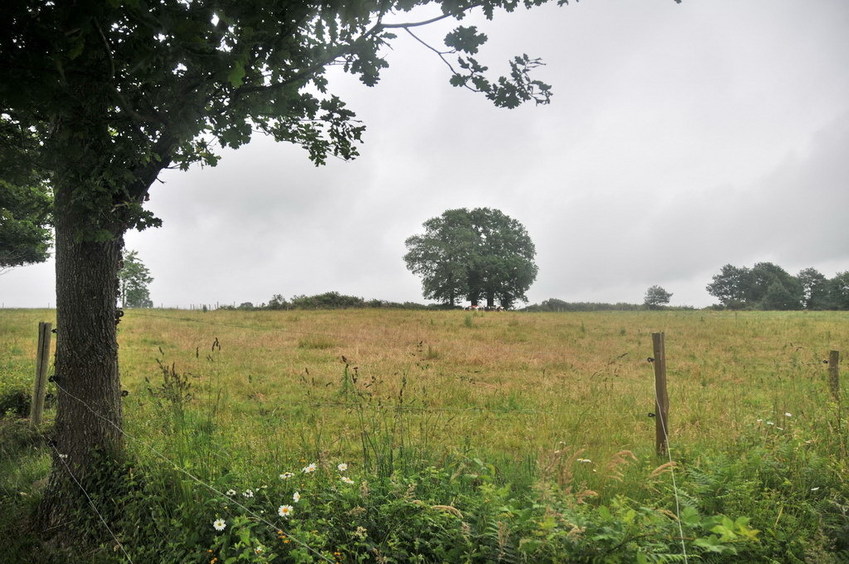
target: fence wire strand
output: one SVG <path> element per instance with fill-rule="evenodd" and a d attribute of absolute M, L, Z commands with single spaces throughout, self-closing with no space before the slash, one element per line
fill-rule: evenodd
<path fill-rule="evenodd" d="M 60 453 L 52 442 L 48 442 L 55 452 L 59 461 L 63 464 L 65 470 L 87 499 L 89 504 L 96 514 L 103 525 L 122 552 L 129 563 L 133 564 L 133 561 L 125 548 L 111 529 L 105 519 L 84 487 L 71 470 L 65 459 L 67 455 Z"/>
<path fill-rule="evenodd" d="M 685 563 L 688 563 L 688 556 L 681 517 L 680 499 L 675 474 L 675 463 L 673 460 L 671 452 L 672 448 L 669 442 L 669 435 L 667 427 L 667 420 L 668 414 L 662 405 L 659 391 L 655 384 L 655 397 L 656 415 L 661 425 L 666 453 L 669 461 L 669 467 L 675 502 L 675 512 L 682 552 L 682 556 Z M 655 359 L 654 362 L 659 362 L 659 359 Z M 663 361 L 665 365 L 665 359 Z"/>
<path fill-rule="evenodd" d="M 198 484 L 228 500 L 256 519 L 274 530 L 285 530 L 282 526 L 275 525 L 237 500 L 202 480 L 173 461 L 152 446 L 126 432 L 112 420 L 102 415 L 84 401 L 74 395 L 54 381 L 60 391 L 81 404 L 96 417 L 106 422 L 127 438 L 140 445 L 166 462 L 179 472 L 183 474 Z M 333 562 L 333 560 L 311 547 L 303 541 L 293 536 L 287 530 L 285 536 L 326 562 Z"/>
<path fill-rule="evenodd" d="M 497 409 L 485 407 L 436 407 L 404 405 L 383 406 L 379 405 L 349 405 L 342 402 L 310 404 L 310 408 L 348 408 L 418 412 L 517 414 L 537 415 L 542 414 L 557 414 L 561 410 L 511 409 Z M 153 447 L 140 439 L 129 434 L 112 421 L 98 413 L 85 402 L 54 382 L 58 389 L 83 405 L 97 417 L 107 422 L 118 430 L 124 436 L 145 448 L 170 465 L 176 470 L 210 491 L 225 498 L 259 521 L 275 530 L 282 529 L 233 498 L 220 491 L 183 468 Z M 214 326 L 259 331 L 279 330 L 292 335 L 328 337 L 342 339 L 345 335 L 330 332 L 300 331 L 287 327 L 263 325 L 247 325 L 145 312 L 137 312 L 139 317 L 155 318 L 176 322 L 183 322 L 212 327 Z M 681 504 L 667 427 L 665 418 L 661 423 L 666 444 L 666 448 L 675 503 L 675 510 L 684 563 L 689 561 L 681 517 Z M 787 363 L 805 367 L 821 366 L 824 361 L 813 359 L 806 361 L 787 359 L 762 365 L 767 368 Z M 128 561 L 132 561 L 123 546 L 114 535 L 84 489 L 83 491 L 96 513 L 125 555 Z M 332 562 L 328 557 L 287 533 L 288 538 L 325 561 Z M 658 393 L 655 388 L 655 402 L 658 406 Z M 75 482 L 82 487 L 72 474 Z M 565 414 L 571 410 L 562 410 Z"/>

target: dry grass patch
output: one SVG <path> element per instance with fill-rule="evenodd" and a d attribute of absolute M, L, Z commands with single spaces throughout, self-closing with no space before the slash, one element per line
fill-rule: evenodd
<path fill-rule="evenodd" d="M 827 401 L 823 361 L 829 349 L 848 350 L 845 312 L 802 313 L 678 311 L 527 314 L 494 312 L 363 310 L 285 312 L 129 310 L 119 327 L 123 386 L 131 392 L 124 404 L 128 430 L 148 436 L 155 431 L 156 407 L 146 390 L 160 360 L 187 374 L 193 391 L 190 407 L 199 420 L 212 421 L 217 440 L 232 450 L 231 458 L 262 459 L 272 465 L 299 453 L 350 458 L 363 455 L 363 440 L 378 438 L 396 449 L 426 448 L 436 458 L 479 451 L 518 461 L 537 460 L 564 446 L 601 462 L 626 449 L 643 459 L 653 458 L 653 369 L 645 359 L 652 354 L 651 332 L 665 331 L 669 380 L 671 444 L 690 447 L 731 445 L 758 419 L 776 419 L 790 412 L 797 418 L 813 417 Z M 0 311 L 5 334 L 4 358 L 26 359 L 34 355 L 35 326 L 52 311 Z"/>

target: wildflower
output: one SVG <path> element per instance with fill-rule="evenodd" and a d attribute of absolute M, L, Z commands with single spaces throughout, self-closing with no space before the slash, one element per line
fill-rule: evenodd
<path fill-rule="evenodd" d="M 68 458 L 68 455 L 66 454 L 60 454 L 58 455 L 60 459 L 64 459 L 63 460 Z"/>
<path fill-rule="evenodd" d="M 279 475 L 280 480 L 287 480 L 293 477 L 295 475 L 291 472 L 284 472 Z"/>
<path fill-rule="evenodd" d="M 226 527 L 226 522 L 223 518 L 218 518 L 213 522 L 213 526 L 215 530 L 219 531 L 223 531 Z"/>
<path fill-rule="evenodd" d="M 251 498 L 254 496 L 254 492 L 250 489 L 249 489 L 242 493 L 245 498 Z"/>
<path fill-rule="evenodd" d="M 353 531 L 354 536 L 358 537 L 360 540 L 364 540 L 367 536 L 367 529 L 361 526 L 358 526 L 354 532 Z"/>
<path fill-rule="evenodd" d="M 290 517 L 293 513 L 293 507 L 290 505 L 281 505 L 278 509 L 278 514 L 282 517 L 286 518 Z"/>
<path fill-rule="evenodd" d="M 349 466 L 345 463 L 341 463 L 337 465 L 337 468 L 339 472 L 343 472 L 347 471 L 348 467 Z"/>
<path fill-rule="evenodd" d="M 265 548 L 261 545 L 257 545 L 254 550 L 255 554 L 260 555 L 265 551 Z"/>
<path fill-rule="evenodd" d="M 352 485 L 356 482 L 350 478 L 346 476 L 342 476 L 344 477 L 341 477 L 341 481 L 347 484 Z"/>
<path fill-rule="evenodd" d="M 766 421 L 766 424 L 772 426 L 774 425 L 774 422 L 770 421 Z"/>
<path fill-rule="evenodd" d="M 228 491 L 227 489 L 226 495 L 229 497 L 235 496 L 237 492 L 233 489 L 229 489 Z"/>
<path fill-rule="evenodd" d="M 792 417 L 792 414 L 788 412 L 785 412 L 785 417 Z"/>
<path fill-rule="evenodd" d="M 314 463 L 310 463 L 310 464 L 303 468 L 302 471 L 304 473 L 311 473 L 315 472 L 316 468 L 316 464 Z"/>
<path fill-rule="evenodd" d="M 294 492 L 293 496 L 292 496 L 294 504 L 295 503 L 299 502 L 299 501 L 301 497 L 299 493 L 300 492 Z"/>

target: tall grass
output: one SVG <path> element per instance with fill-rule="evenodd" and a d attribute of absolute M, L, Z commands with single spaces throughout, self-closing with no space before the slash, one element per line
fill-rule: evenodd
<path fill-rule="evenodd" d="M 287 456 L 302 457 L 305 449 L 312 455 L 351 457 L 363 453 L 363 424 L 385 418 L 403 426 L 404 441 L 427 445 L 428 457 L 444 458 L 466 453 L 528 464 L 563 446 L 584 451 L 584 458 L 603 460 L 626 448 L 645 460 L 653 457 L 653 371 L 646 358 L 651 355 L 651 332 L 666 332 L 672 447 L 722 450 L 739 442 L 746 428 L 758 420 L 782 420 L 784 413 L 793 413 L 793 422 L 817 419 L 829 408 L 823 361 L 830 349 L 848 349 L 843 313 L 683 312 L 609 312 L 574 314 L 479 313 L 470 321 L 469 313 L 361 310 L 298 312 L 205 312 L 129 310 L 119 328 L 127 430 L 157 441 L 164 434 L 153 429 L 158 403 L 150 394 L 151 380 L 160 377 L 160 363 L 182 375 L 193 391 L 184 408 L 216 433 L 216 439 L 239 450 L 234 457 L 248 466 L 282 463 Z M 34 347 L 25 329 L 52 312 L 0 311 L 4 331 L 5 365 L 9 381 L 28 381 Z"/>
<path fill-rule="evenodd" d="M 129 310 L 119 328 L 125 425 L 135 456 L 154 465 L 163 456 L 205 480 L 257 484 L 285 468 L 299 468 L 309 461 L 347 461 L 353 469 L 379 477 L 414 474 L 434 465 L 462 475 L 481 464 L 494 482 L 525 491 L 548 482 L 586 502 L 610 504 L 623 495 L 648 504 L 678 496 L 704 510 L 751 515 L 759 527 L 772 526 L 774 539 L 786 534 L 782 520 L 839 519 L 847 445 L 845 415 L 830 397 L 823 360 L 831 349 L 849 351 L 848 314 L 833 312 L 724 312 L 704 311 L 551 313 L 367 310 L 319 311 L 206 312 Z M 4 364 L 11 380 L 29 380 L 24 368 L 34 357 L 35 326 L 53 312 L 0 310 Z M 666 332 L 672 463 L 654 454 L 654 399 L 651 332 Z M 173 492 L 186 505 L 204 506 L 204 498 L 185 484 Z M 671 491 L 669 472 L 681 473 L 681 491 Z M 718 472 L 704 472 L 704 466 L 717 465 Z M 782 498 L 781 487 L 794 494 Z"/>

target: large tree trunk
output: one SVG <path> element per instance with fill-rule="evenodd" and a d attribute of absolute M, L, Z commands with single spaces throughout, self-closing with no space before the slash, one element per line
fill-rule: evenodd
<path fill-rule="evenodd" d="M 120 230 L 110 240 L 93 242 L 80 239 L 77 227 L 86 221 L 73 211 L 72 197 L 73 189 L 61 185 L 56 187 L 56 239 L 55 243 L 57 311 L 57 343 L 54 378 L 58 391 L 58 403 L 53 442 L 55 447 L 53 465 L 49 483 L 39 510 L 41 525 L 47 528 L 67 522 L 73 504 L 86 503 L 75 481 L 83 482 L 95 464 L 122 458 L 123 444 L 116 326 L 119 313 L 116 304 L 119 265 L 123 241 Z"/>

